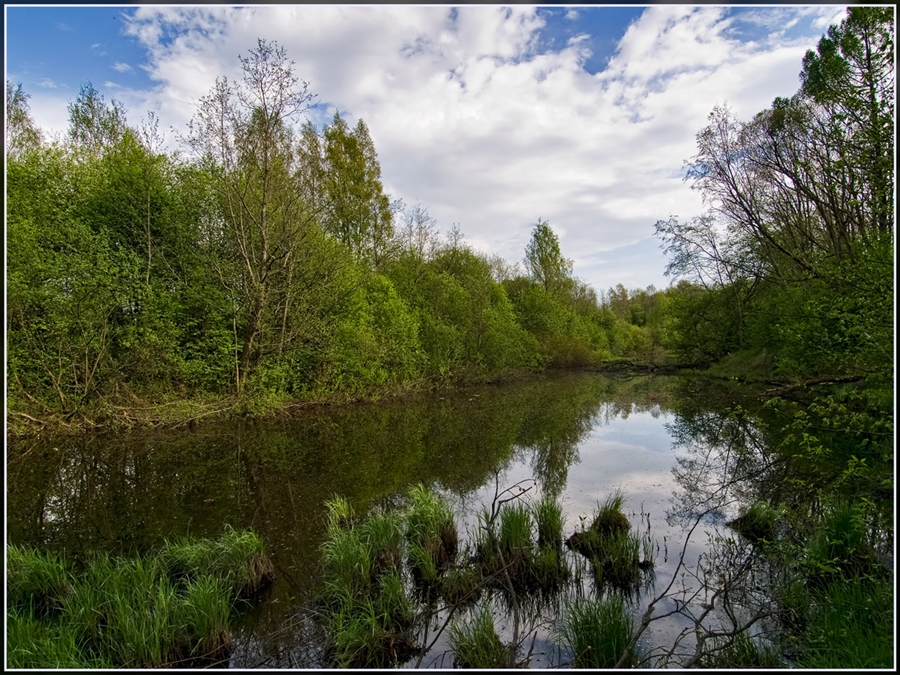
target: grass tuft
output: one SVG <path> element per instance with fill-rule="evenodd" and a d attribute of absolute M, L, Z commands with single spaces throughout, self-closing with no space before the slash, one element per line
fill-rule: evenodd
<path fill-rule="evenodd" d="M 631 643 L 635 631 L 634 622 L 622 598 L 616 594 L 594 599 L 578 598 L 566 607 L 556 631 L 557 641 L 572 654 L 572 668 L 613 668 L 623 655 L 625 655 L 624 665 L 630 667 L 637 666 L 636 653 Z"/>
<path fill-rule="evenodd" d="M 502 668 L 508 665 L 509 655 L 509 649 L 503 645 L 496 631 L 492 615 L 487 608 L 482 608 L 475 616 L 473 620 L 467 621 L 454 621 L 450 626 L 450 643 L 456 667 L 481 669 L 496 668 Z"/>

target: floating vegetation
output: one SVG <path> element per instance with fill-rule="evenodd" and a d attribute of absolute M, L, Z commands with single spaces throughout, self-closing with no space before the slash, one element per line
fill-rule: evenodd
<path fill-rule="evenodd" d="M 226 660 L 233 648 L 228 622 L 237 599 L 244 593 L 255 591 L 273 579 L 272 566 L 257 535 L 230 529 L 218 540 L 186 540 L 167 545 L 155 555 L 126 559 L 112 558 L 102 553 L 96 554 L 76 572 L 61 555 L 38 552 L 22 547 L 8 546 L 7 586 L 10 598 L 7 611 L 9 642 L 7 666 L 15 668 L 143 668 L 210 665 Z"/>

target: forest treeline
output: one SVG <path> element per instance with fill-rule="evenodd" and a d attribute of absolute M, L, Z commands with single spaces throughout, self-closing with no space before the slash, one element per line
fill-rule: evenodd
<path fill-rule="evenodd" d="M 394 200 L 384 191 L 375 144 L 363 119 L 352 125 L 339 114 L 320 130 L 305 117 L 315 98 L 278 45 L 262 39 L 241 61 L 243 76 L 235 82 L 221 77 L 201 102 L 176 151 L 167 150 L 155 116 L 133 125 L 123 106 L 86 83 L 70 106 L 67 137 L 50 140 L 32 121 L 25 90 L 7 80 L 7 404 L 10 411 L 34 420 L 101 421 L 116 409 L 184 400 L 211 401 L 229 397 L 266 410 L 286 400 L 352 399 L 401 390 L 489 380 L 546 367 L 596 366 L 617 358 L 650 364 L 710 365 L 721 361 L 781 378 L 875 378 L 885 385 L 893 378 L 893 18 L 888 8 L 853 8 L 803 60 L 800 90 L 745 122 L 723 107 L 715 108 L 688 165 L 688 177 L 710 205 L 709 212 L 686 222 L 674 217 L 655 225 L 677 282 L 665 290 L 612 288 L 599 293 L 576 276 L 550 224 L 538 218 L 520 265 L 473 250 L 456 226 L 443 236 L 425 206 Z"/>

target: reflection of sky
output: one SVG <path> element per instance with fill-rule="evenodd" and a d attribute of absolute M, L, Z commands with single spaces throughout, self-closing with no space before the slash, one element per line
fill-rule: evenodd
<path fill-rule="evenodd" d="M 659 548 L 655 562 L 655 586 L 639 597 L 635 613 L 637 621 L 652 598 L 666 587 L 675 572 L 686 534 L 682 527 L 667 525 L 666 518 L 677 485 L 672 472 L 676 455 L 673 440 L 665 425 L 674 420 L 671 414 L 655 412 L 630 412 L 626 417 L 597 415 L 592 430 L 578 443 L 577 460 L 568 470 L 567 483 L 560 497 L 566 519 L 565 536 L 579 529 L 582 515 L 587 527 L 597 506 L 618 489 L 624 495 L 624 509 L 636 533 L 646 534 L 649 521 L 651 538 Z M 534 482 L 531 451 L 518 452 L 514 461 L 499 473 L 500 491 L 521 481 L 524 488 L 533 487 L 527 494 L 536 500 L 540 495 L 540 486 Z M 685 618 L 676 616 L 653 624 L 641 640 L 646 646 L 672 644 L 680 631 L 689 625 Z M 493 481 L 477 492 L 464 498 L 462 504 L 463 520 L 469 528 L 475 525 L 475 515 L 483 504 L 489 506 L 495 490 Z M 692 534 L 685 556 L 685 565 L 693 567 L 705 546 L 710 528 L 702 525 Z M 674 604 L 667 600 L 658 605 L 656 615 L 674 610 Z M 546 655 L 531 665 L 541 667 Z M 539 630 L 539 639 L 548 637 Z"/>

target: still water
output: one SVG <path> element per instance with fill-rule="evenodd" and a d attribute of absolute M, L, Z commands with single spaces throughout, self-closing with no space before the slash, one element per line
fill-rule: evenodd
<path fill-rule="evenodd" d="M 678 575 L 675 586 L 690 583 L 689 571 L 708 546 L 708 537 L 729 533 L 722 523 L 736 514 L 751 487 L 735 478 L 751 464 L 756 477 L 765 469 L 765 447 L 747 441 L 748 428 L 740 430 L 740 461 L 731 458 L 736 436 L 726 410 L 744 399 L 735 391 L 700 380 L 672 377 L 616 379 L 584 372 L 543 376 L 525 381 L 353 406 L 307 408 L 279 421 L 212 423 L 187 431 L 164 431 L 11 442 L 7 456 L 7 541 L 80 555 L 96 548 L 119 554 L 144 553 L 179 535 L 218 536 L 226 525 L 252 528 L 262 536 L 276 568 L 276 582 L 260 604 L 240 620 L 231 667 L 321 668 L 320 646 L 305 606 L 315 583 L 325 526 L 325 501 L 339 494 L 351 501 L 359 513 L 374 505 L 398 503 L 411 484 L 431 486 L 453 503 L 461 531 L 474 526 L 477 512 L 500 490 L 516 484 L 526 490 L 525 500 L 548 492 L 560 498 L 566 517 L 566 535 L 573 533 L 614 490 L 621 490 L 633 528 L 651 537 L 657 552 L 655 570 L 633 604 L 638 619 L 649 601 Z M 653 622 L 641 641 L 647 651 L 673 643 L 690 622 L 683 613 Z M 535 629 L 531 666 L 546 667 L 567 661 L 552 642 L 549 624 Z M 422 662 L 422 667 L 447 667 L 453 664 L 440 641 Z M 657 605 L 657 616 L 678 609 L 674 592 Z M 687 531 L 708 511 L 687 541 Z"/>

